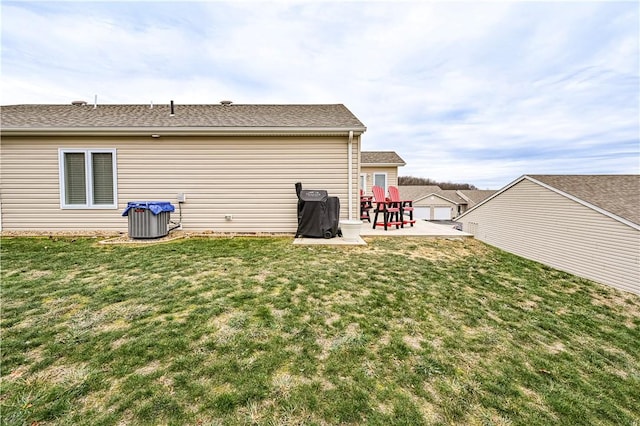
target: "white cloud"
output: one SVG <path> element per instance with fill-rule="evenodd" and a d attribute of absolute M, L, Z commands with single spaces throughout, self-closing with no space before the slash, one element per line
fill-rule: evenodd
<path fill-rule="evenodd" d="M 215 103 L 225 98 L 241 103 L 345 103 L 367 126 L 364 150 L 396 150 L 408 163 L 401 173 L 452 181 L 467 181 L 482 187 L 504 184 L 527 172 L 639 173 L 639 73 L 638 8 L 631 3 L 513 2 L 345 2 L 311 2 L 85 3 L 2 3 L 2 103 L 66 103 L 78 98 L 109 103 L 166 103 L 172 99 L 182 103 Z"/>

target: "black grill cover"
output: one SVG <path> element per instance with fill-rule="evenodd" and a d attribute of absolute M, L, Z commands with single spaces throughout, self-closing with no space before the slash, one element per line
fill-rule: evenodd
<path fill-rule="evenodd" d="M 300 185 L 296 183 L 296 188 L 298 196 L 298 228 L 296 233 L 296 237 L 332 238 L 340 234 L 339 225 L 339 217 L 340 203 L 338 197 L 329 197 L 326 190 L 302 190 Z"/>
<path fill-rule="evenodd" d="M 326 190 L 300 190 L 299 201 L 306 202 L 319 202 L 323 203 L 327 201 L 328 197 L 328 194 Z"/>
<path fill-rule="evenodd" d="M 328 197 L 327 204 L 327 209 L 328 231 L 330 232 L 330 236 L 327 236 L 326 231 L 324 237 L 327 238 L 332 238 L 336 236 L 342 236 L 341 230 L 339 228 L 339 224 L 340 202 L 338 197 Z"/>

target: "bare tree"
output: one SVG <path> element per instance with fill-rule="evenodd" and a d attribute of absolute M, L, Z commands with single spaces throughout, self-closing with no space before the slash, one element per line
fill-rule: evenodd
<path fill-rule="evenodd" d="M 424 178 L 409 176 L 408 177 L 402 176 L 398 176 L 398 185 L 408 186 L 423 185 L 435 185 L 439 186 L 443 190 L 467 189 L 474 190 L 478 188 L 473 185 L 465 183 L 439 182 L 429 178 Z"/>

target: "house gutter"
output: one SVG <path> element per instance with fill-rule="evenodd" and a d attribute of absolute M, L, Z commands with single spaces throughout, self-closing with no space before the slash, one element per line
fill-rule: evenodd
<path fill-rule="evenodd" d="M 321 135 L 336 136 L 358 135 L 364 132 L 367 128 L 340 128 L 320 127 L 316 128 L 308 127 L 180 127 L 124 127 L 120 128 L 108 127 L 92 127 L 40 128 L 3 128 L 0 133 L 4 136 L 51 136 L 55 135 L 62 136 L 148 136 L 155 134 L 162 136 L 253 136 L 266 135 L 275 136 L 279 135 L 296 136 L 317 136 Z"/>
<path fill-rule="evenodd" d="M 406 163 L 402 162 L 403 163 L 361 163 L 361 167 L 395 167 L 406 166 Z"/>
<path fill-rule="evenodd" d="M 348 146 L 348 209 L 349 221 L 353 220 L 353 214 L 352 210 L 353 206 L 353 191 L 352 186 L 353 178 L 352 174 L 353 170 L 352 159 L 352 154 L 353 138 L 354 134 L 353 130 L 349 131 Z"/>

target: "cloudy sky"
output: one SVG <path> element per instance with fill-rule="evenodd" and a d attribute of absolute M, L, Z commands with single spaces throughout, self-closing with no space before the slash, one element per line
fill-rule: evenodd
<path fill-rule="evenodd" d="M 226 98 L 238 103 L 344 103 L 368 128 L 363 138 L 363 150 L 394 150 L 408 163 L 399 174 L 474 184 L 480 188 L 498 189 L 523 174 L 560 173 L 640 173 L 640 6 L 637 1 L 541 2 L 384 2 L 380 1 L 178 2 L 50 2 L 2 0 L 1 101 L 2 105 L 29 103 L 65 104 L 77 99 L 101 103 L 216 103 Z"/>

